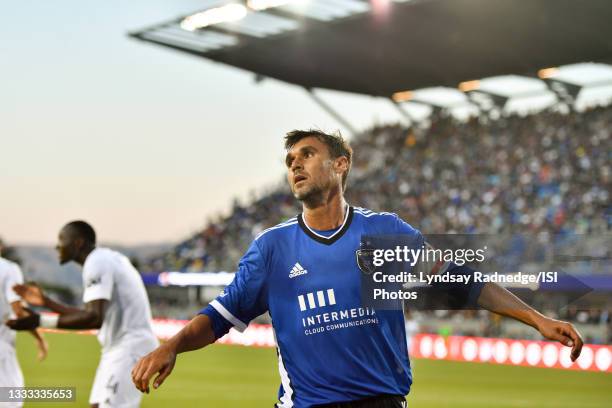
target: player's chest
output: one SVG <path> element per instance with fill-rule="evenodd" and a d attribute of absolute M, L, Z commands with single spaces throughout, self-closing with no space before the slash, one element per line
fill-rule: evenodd
<path fill-rule="evenodd" d="M 361 285 L 360 281 L 361 277 L 359 268 L 356 261 L 356 251 L 359 247 L 359 239 L 346 238 L 336 242 L 331 246 L 305 240 L 294 243 L 288 243 L 278 248 L 271 260 L 272 279 L 270 281 L 270 296 L 284 298 L 288 297 L 297 298 L 302 295 L 302 301 L 306 303 L 315 301 L 322 304 L 328 304 L 334 301 L 333 297 L 339 290 L 359 296 Z"/>

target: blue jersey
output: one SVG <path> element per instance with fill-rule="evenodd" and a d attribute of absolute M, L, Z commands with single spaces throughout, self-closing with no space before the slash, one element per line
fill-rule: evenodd
<path fill-rule="evenodd" d="M 361 272 L 357 264 L 356 253 L 363 235 L 401 234 L 413 236 L 417 242 L 423 242 L 421 233 L 392 213 L 375 213 L 365 209 L 349 207 L 342 226 L 333 232 L 316 231 L 308 227 L 301 215 L 265 231 L 256 238 L 240 262 L 238 271 L 232 283 L 202 312 L 210 317 L 217 337 L 224 335 L 231 326 L 243 331 L 252 319 L 268 311 L 271 316 L 278 347 L 279 370 L 281 379 L 278 407 L 310 407 L 322 404 L 357 400 L 382 394 L 407 395 L 413 380 L 407 351 L 404 318 L 401 310 L 374 310 L 362 307 L 361 296 Z"/>

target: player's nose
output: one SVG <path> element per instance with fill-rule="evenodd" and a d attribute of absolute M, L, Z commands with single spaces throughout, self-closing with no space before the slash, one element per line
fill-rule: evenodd
<path fill-rule="evenodd" d="M 294 173 L 297 170 L 299 170 L 303 169 L 303 163 L 301 159 L 297 157 L 292 161 L 291 165 L 291 169 Z"/>

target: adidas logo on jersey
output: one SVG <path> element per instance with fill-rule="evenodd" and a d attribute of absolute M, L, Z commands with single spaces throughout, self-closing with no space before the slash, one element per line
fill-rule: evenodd
<path fill-rule="evenodd" d="M 291 270 L 289 276 L 289 278 L 294 278 L 298 276 L 303 275 L 308 273 L 309 272 L 298 263 L 297 262 Z"/>

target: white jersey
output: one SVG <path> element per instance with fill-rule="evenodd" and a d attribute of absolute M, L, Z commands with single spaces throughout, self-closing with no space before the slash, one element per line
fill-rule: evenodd
<path fill-rule="evenodd" d="M 0 355 L 8 352 L 15 353 L 15 332 L 3 323 L 10 318 L 15 318 L 10 304 L 21 299 L 12 289 L 14 285 L 23 283 L 23 278 L 21 270 L 18 265 L 5 259 L 0 257 L 0 346 Z"/>
<path fill-rule="evenodd" d="M 118 349 L 153 348 L 158 344 L 152 330 L 151 319 L 151 312 L 148 297 L 141 276 L 125 256 L 115 251 L 105 248 L 96 248 L 88 255 L 83 266 L 83 280 L 84 288 L 83 299 L 85 303 L 100 299 L 105 299 L 109 301 L 104 320 L 98 334 L 98 339 L 104 352 Z"/>
<path fill-rule="evenodd" d="M 22 273 L 18 265 L 5 259 L 0 257 L 0 320 L 0 352 L 0 387 L 24 387 L 24 379 L 17 358 L 17 354 L 15 348 L 16 333 L 3 323 L 8 319 L 16 317 L 13 312 L 11 304 L 21 299 L 12 289 L 13 285 L 23 283 L 23 278 Z M 18 408 L 24 405 L 21 402 L 11 403 L 0 403 L 0 407 Z"/>

